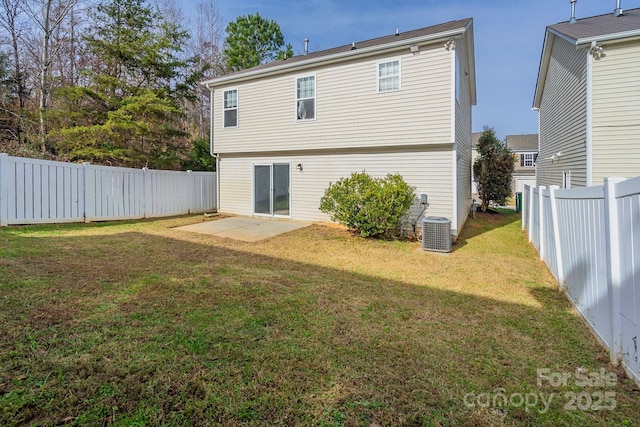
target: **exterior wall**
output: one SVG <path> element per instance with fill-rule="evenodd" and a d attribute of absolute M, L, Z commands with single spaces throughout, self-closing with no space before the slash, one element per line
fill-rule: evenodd
<path fill-rule="evenodd" d="M 640 41 L 607 45 L 603 45 L 606 56 L 599 60 L 593 60 L 593 185 L 602 185 L 604 177 L 619 176 L 630 178 L 640 175 L 640 126 L 638 126 L 640 114 Z"/>
<path fill-rule="evenodd" d="M 457 176 L 456 191 L 457 206 L 456 211 L 456 223 L 451 226 L 460 231 L 471 209 L 471 182 L 472 178 L 471 167 L 471 98 L 469 76 L 469 68 L 466 60 L 467 56 L 466 45 L 458 42 L 452 56 L 457 56 L 459 63 L 459 67 L 455 67 L 455 57 L 453 58 L 454 64 L 454 71 L 460 74 L 454 79 L 454 83 L 459 85 L 458 91 L 454 90 L 453 103 L 455 107 L 455 140 L 456 150 L 452 157 L 453 166 Z"/>
<path fill-rule="evenodd" d="M 540 106 L 539 126 L 540 150 L 536 166 L 538 185 L 563 185 L 563 171 L 571 171 L 571 186 L 587 186 L 587 176 L 586 132 L 587 126 L 587 48 L 578 49 L 570 43 L 558 37 L 555 37 Z M 551 156 L 559 152 L 563 154 L 557 159 L 552 161 Z"/>
<path fill-rule="evenodd" d="M 290 163 L 291 179 L 291 218 L 296 220 L 317 221 L 331 221 L 328 216 L 319 211 L 318 207 L 325 190 L 330 184 L 355 172 L 365 171 L 371 175 L 382 177 L 389 173 L 399 173 L 411 185 L 416 187 L 415 193 L 418 197 L 422 192 L 428 195 L 428 208 L 424 214 L 452 218 L 454 181 L 452 175 L 452 154 L 451 145 L 416 146 L 412 149 L 388 150 L 377 149 L 310 152 L 269 153 L 248 155 L 227 156 L 222 155 L 220 159 L 220 212 L 243 215 L 253 215 L 253 206 L 252 165 L 256 163 Z M 302 172 L 295 169 L 298 162 L 304 166 Z M 453 234 L 457 234 L 456 225 L 452 223 Z"/>
<path fill-rule="evenodd" d="M 408 47 L 396 52 L 322 67 L 308 71 L 283 74 L 217 88 L 214 93 L 214 151 L 221 154 L 230 153 L 266 152 L 313 149 L 330 149 L 396 145 L 417 145 L 451 143 L 452 114 L 451 97 L 451 68 L 450 53 L 440 44 L 429 47 L 422 46 L 418 54 L 411 54 Z M 296 122 L 296 77 L 316 75 L 316 120 Z M 377 94 L 377 65 L 379 61 L 401 59 L 401 90 Z M 222 128 L 224 90 L 238 89 L 238 128 Z"/>

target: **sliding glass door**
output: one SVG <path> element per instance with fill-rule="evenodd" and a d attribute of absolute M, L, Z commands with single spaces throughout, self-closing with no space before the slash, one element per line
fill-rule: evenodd
<path fill-rule="evenodd" d="M 266 164 L 254 165 L 254 214 L 276 216 L 289 216 L 290 212 L 290 165 L 282 163 L 276 163 L 272 164 Z"/>

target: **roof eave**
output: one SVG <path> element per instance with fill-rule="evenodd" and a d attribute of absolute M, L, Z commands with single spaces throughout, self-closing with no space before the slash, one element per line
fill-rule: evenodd
<path fill-rule="evenodd" d="M 475 49 L 474 45 L 473 24 L 473 20 L 470 20 L 465 29 L 466 34 L 467 52 L 470 76 L 470 85 L 471 105 L 477 105 L 476 78 L 475 69 Z"/>
<path fill-rule="evenodd" d="M 311 67 L 321 63 L 326 64 L 347 60 L 354 57 L 360 57 L 373 55 L 388 50 L 393 50 L 400 47 L 415 44 L 434 43 L 440 40 L 444 40 L 464 34 L 470 26 L 471 21 L 466 26 L 443 32 L 374 46 L 341 52 L 330 55 L 295 62 L 291 64 L 284 63 L 267 69 L 248 70 L 242 73 L 224 76 L 202 82 L 200 83 L 210 89 L 217 86 L 231 82 L 237 82 L 251 79 L 258 76 L 265 77 L 293 70 Z"/>
<path fill-rule="evenodd" d="M 547 28 L 545 34 L 539 67 L 538 76 L 537 78 L 533 104 L 533 109 L 539 109 L 542 97 L 543 88 L 547 73 L 551 54 L 551 49 L 553 45 L 555 34 Z"/>
<path fill-rule="evenodd" d="M 536 110 L 540 108 L 544 83 L 547 74 L 551 51 L 555 37 L 559 37 L 576 46 L 576 48 L 591 44 L 593 42 L 623 41 L 629 39 L 640 38 L 640 29 L 632 30 L 624 32 L 606 34 L 595 36 L 576 39 L 570 37 L 552 28 L 547 27 L 543 48 L 534 98 L 533 107 Z"/>
<path fill-rule="evenodd" d="M 640 37 L 640 29 L 637 29 L 624 32 L 607 34 L 603 35 L 589 37 L 578 39 L 575 43 L 579 45 L 589 44 L 593 42 L 605 42 L 614 40 L 619 41 L 623 41 L 627 39 Z"/>

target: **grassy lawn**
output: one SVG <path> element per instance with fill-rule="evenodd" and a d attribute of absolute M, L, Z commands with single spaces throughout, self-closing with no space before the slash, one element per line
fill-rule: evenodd
<path fill-rule="evenodd" d="M 119 223 L 15 227 L 0 229 L 0 425 L 306 425 L 329 426 L 447 425 L 637 425 L 640 415 L 640 393 L 621 371 L 609 366 L 607 354 L 555 286 L 554 280 L 525 239 L 516 213 L 471 218 L 449 256 L 422 252 L 416 242 L 377 241 L 358 238 L 341 229 L 317 225 L 253 244 L 175 230 L 176 226 L 202 221 L 199 216 Z M 603 370 L 615 376 L 615 384 L 579 387 L 576 370 L 580 376 Z M 570 376 L 565 385 L 537 379 L 537 369 Z"/>

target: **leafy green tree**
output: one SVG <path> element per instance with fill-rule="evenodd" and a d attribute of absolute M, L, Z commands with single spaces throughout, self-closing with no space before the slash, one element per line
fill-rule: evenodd
<path fill-rule="evenodd" d="M 148 7 L 145 0 L 103 0 L 94 10 L 92 32 L 86 37 L 87 49 L 92 59 L 86 71 L 87 84 L 83 87 L 65 87 L 60 89 L 61 98 L 56 118 L 60 129 L 55 133 L 59 154 L 71 161 L 85 161 L 130 167 L 177 168 L 188 155 L 190 142 L 182 116 L 182 106 L 186 100 L 193 98 L 195 81 L 189 74 L 191 61 L 181 58 L 180 52 L 189 35 L 176 24 L 166 21 L 159 12 Z"/>
<path fill-rule="evenodd" d="M 183 161 L 181 168 L 185 170 L 200 171 L 215 171 L 215 158 L 210 155 L 210 149 L 209 140 L 204 138 L 197 138 L 193 143 L 191 151 L 190 151 L 187 159 Z"/>
<path fill-rule="evenodd" d="M 227 34 L 223 55 L 228 71 L 233 72 L 253 67 L 277 59 L 282 59 L 293 56 L 292 46 L 288 44 L 284 47 L 284 39 L 279 25 L 274 21 L 261 17 L 257 12 L 255 15 L 241 16 L 228 24 L 225 30 Z"/>
<path fill-rule="evenodd" d="M 481 208 L 484 213 L 492 201 L 500 205 L 506 204 L 508 198 L 512 196 L 511 181 L 515 163 L 515 159 L 512 152 L 508 149 L 504 143 L 497 138 L 493 129 L 485 127 L 484 131 L 478 140 L 477 147 L 479 155 L 473 165 L 474 180 L 476 181 L 478 194 L 481 200 Z"/>
<path fill-rule="evenodd" d="M 408 212 L 414 197 L 414 187 L 408 185 L 400 174 L 389 174 L 384 178 L 374 178 L 364 172 L 354 173 L 349 178 L 343 178 L 332 184 L 327 188 L 320 202 L 320 210 L 331 215 L 332 221 L 336 221 L 359 233 L 364 237 L 385 235 L 399 228 L 401 219 Z"/>

